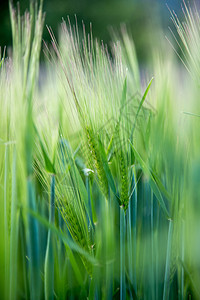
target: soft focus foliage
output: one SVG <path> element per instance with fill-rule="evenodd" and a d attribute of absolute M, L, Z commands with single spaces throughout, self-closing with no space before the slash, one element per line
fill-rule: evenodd
<path fill-rule="evenodd" d="M 9 58 L 3 50 L 0 55 L 0 223 L 2 230 L 0 245 L 0 287 L 2 299 L 172 299 L 200 299 L 199 281 L 200 277 L 199 239 L 200 195 L 199 116 L 199 66 L 200 56 L 198 49 L 200 18 L 197 8 L 194 10 L 184 4 L 185 20 L 181 24 L 172 11 L 172 17 L 183 45 L 177 41 L 184 55 L 182 60 L 187 69 L 180 68 L 175 59 L 175 52 L 169 51 L 167 43 L 152 49 L 152 71 L 141 78 L 134 44 L 124 25 L 119 33 L 113 32 L 113 42 L 109 49 L 106 45 L 93 38 L 92 30 L 87 31 L 84 26 L 62 21 L 58 43 L 52 29 L 48 27 L 51 45 L 44 44 L 45 60 L 42 68 L 39 64 L 44 18 L 41 1 L 39 6 L 31 2 L 29 10 L 22 18 L 10 3 L 10 10 L 13 39 L 13 51 Z"/>

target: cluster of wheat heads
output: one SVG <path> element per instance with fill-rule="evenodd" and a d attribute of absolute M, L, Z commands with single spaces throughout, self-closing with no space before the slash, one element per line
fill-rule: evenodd
<path fill-rule="evenodd" d="M 181 60 L 192 75 L 193 81 L 185 73 L 180 80 L 180 70 L 174 58 L 174 54 L 162 53 L 162 49 L 151 49 L 158 54 L 153 64 L 154 79 L 147 75 L 147 84 L 141 83 L 140 72 L 132 39 L 123 26 L 120 36 L 113 34 L 113 42 L 110 48 L 93 38 L 91 27 L 88 34 L 84 24 L 82 29 L 68 21 L 61 24 L 59 43 L 55 38 L 51 28 L 47 28 L 52 40 L 51 44 L 42 46 L 45 52 L 44 71 L 39 79 L 40 57 L 44 19 L 41 2 L 39 6 L 31 2 L 29 11 L 23 15 L 10 4 L 10 10 L 13 39 L 12 55 L 8 58 L 4 50 L 0 56 L 0 225 L 2 229 L 0 245 L 0 286 L 2 299 L 153 299 L 198 299 L 200 295 L 199 283 L 200 277 L 199 242 L 198 233 L 200 212 L 199 197 L 200 158 L 199 153 L 199 91 L 198 82 L 200 57 L 198 50 L 200 21 L 198 9 L 183 4 L 184 21 L 180 22 L 175 13 L 170 12 L 178 34 L 175 39 L 182 52 Z"/>

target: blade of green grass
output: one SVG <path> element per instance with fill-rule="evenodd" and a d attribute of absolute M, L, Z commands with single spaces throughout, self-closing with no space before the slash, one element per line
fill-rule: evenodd
<path fill-rule="evenodd" d="M 154 196 L 152 189 L 151 191 L 151 223 L 151 231 L 150 229 L 151 235 L 151 281 L 152 293 L 151 295 L 152 299 L 155 299 L 155 276 L 154 261 L 154 257 L 155 253 L 154 248 L 154 216 L 154 202 L 153 204 Z"/>
<path fill-rule="evenodd" d="M 183 112 L 184 114 L 196 117 L 200 117 L 200 115 L 198 114 L 193 113 L 189 112 Z"/>
<path fill-rule="evenodd" d="M 11 215 L 11 222 L 10 243 L 10 273 L 9 298 L 10 300 L 14 300 L 17 299 L 17 272 L 18 264 L 17 260 L 18 252 L 18 239 L 19 227 L 18 229 L 19 221 L 19 210 L 18 205 L 17 190 L 17 186 L 16 160 L 16 149 L 14 149 L 13 152 L 13 156 L 12 177 L 12 184 Z"/>
<path fill-rule="evenodd" d="M 120 300 L 122 300 L 126 299 L 126 291 L 125 274 L 125 243 L 126 227 L 125 218 L 125 214 L 123 206 L 120 206 Z"/>
<path fill-rule="evenodd" d="M 49 228 L 48 235 L 47 244 L 45 260 L 44 273 L 45 296 L 45 300 L 49 300 L 54 299 L 54 252 L 53 247 L 54 249 L 53 240 L 53 234 Z M 49 222 L 53 224 L 54 223 L 55 213 L 55 177 L 56 176 L 52 175 L 51 180 L 51 191 L 50 195 L 49 212 Z"/>
<path fill-rule="evenodd" d="M 5 158 L 4 183 L 4 238 L 5 256 L 4 260 L 5 266 L 5 276 L 4 274 L 5 282 L 5 298 L 9 296 L 7 294 L 8 292 L 9 272 L 9 245 L 8 241 L 9 237 L 8 226 L 8 222 L 7 199 L 7 192 L 8 186 L 7 188 L 8 182 L 8 148 L 6 144 L 5 147 Z"/>
<path fill-rule="evenodd" d="M 163 295 L 163 300 L 167 300 L 169 299 L 170 287 L 170 274 L 171 256 L 172 239 L 173 231 L 173 221 L 171 220 L 169 220 L 169 229 L 168 234 L 167 251 L 166 261 L 165 272 L 164 284 Z"/>
<path fill-rule="evenodd" d="M 103 165 L 104 170 L 109 184 L 114 194 L 116 195 L 116 189 L 113 177 L 108 164 L 107 157 L 105 151 L 105 150 L 99 137 L 99 148 L 101 153 Z"/>
<path fill-rule="evenodd" d="M 136 113 L 135 120 L 131 133 L 130 140 L 132 140 L 133 136 L 136 126 L 137 119 L 141 109 L 146 98 L 150 88 L 153 80 L 155 78 L 152 78 L 149 83 L 147 87 L 141 100 Z"/>
<path fill-rule="evenodd" d="M 40 299 L 40 286 L 41 288 L 40 276 L 37 275 L 40 274 L 40 259 L 39 238 L 39 234 L 38 221 L 31 216 L 29 214 L 28 219 L 28 254 L 29 258 L 30 278 L 30 297 L 32 300 L 36 299 Z M 35 190 L 30 178 L 28 178 L 27 183 L 28 197 L 28 201 L 29 209 L 36 211 L 36 199 Z"/>
<path fill-rule="evenodd" d="M 180 261 L 179 259 L 180 263 L 184 269 L 184 270 L 188 277 L 191 283 L 194 290 L 195 290 L 196 294 L 198 297 L 199 298 L 200 298 L 200 294 L 199 289 L 196 284 L 193 278 L 191 273 L 185 263 L 180 259 Z"/>
<path fill-rule="evenodd" d="M 64 244 L 65 244 L 72 250 L 84 256 L 90 263 L 94 264 L 98 264 L 98 261 L 91 255 L 86 251 L 83 249 L 76 243 L 71 239 L 70 240 L 66 234 L 65 234 L 60 230 L 53 224 L 48 221 L 38 213 L 31 210 L 27 208 L 24 208 L 25 210 L 26 211 L 34 217 L 42 224 L 47 228 L 53 232 L 56 236 L 61 238 Z"/>
<path fill-rule="evenodd" d="M 37 129 L 35 125 L 34 124 L 34 128 L 39 140 L 40 145 L 43 155 L 44 158 L 46 171 L 52 174 L 55 174 L 56 173 L 55 170 L 54 166 L 49 157 L 49 155 L 48 155 L 44 145 Z"/>
<path fill-rule="evenodd" d="M 167 209 L 161 193 L 159 188 L 158 187 L 156 182 L 151 172 L 139 154 L 131 142 L 129 141 L 136 158 L 138 161 L 145 175 L 146 175 L 149 177 L 150 181 L 151 188 L 152 188 L 157 199 L 162 209 L 165 216 L 169 219 L 170 217 L 169 213 Z M 164 190 L 164 187 L 163 188 Z"/>

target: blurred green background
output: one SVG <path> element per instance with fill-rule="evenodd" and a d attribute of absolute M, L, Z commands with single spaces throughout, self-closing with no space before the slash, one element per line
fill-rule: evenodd
<path fill-rule="evenodd" d="M 159 42 L 160 29 L 166 30 L 170 23 L 170 14 L 165 3 L 167 3 L 171 9 L 179 10 L 181 6 L 181 0 L 170 0 L 166 1 L 162 0 L 72 0 L 44 0 L 44 10 L 46 13 L 46 17 L 45 24 L 51 26 L 56 36 L 58 35 L 58 29 L 63 17 L 66 21 L 68 14 L 73 24 L 75 14 L 77 15 L 78 21 L 81 25 L 82 19 L 86 26 L 86 30 L 89 30 L 89 25 L 92 21 L 93 35 L 108 44 L 110 40 L 110 33 L 109 29 L 111 26 L 115 29 L 119 29 L 121 23 L 127 24 L 127 26 L 134 39 L 139 60 L 143 61 L 147 60 L 150 53 L 151 45 Z M 9 16 L 8 0 L 4 1 L 1 0 L 0 9 L 0 46 L 10 46 L 12 42 L 11 39 L 11 30 Z M 19 0 L 22 13 L 29 5 L 29 0 Z M 45 27 L 43 36 L 45 40 L 49 40 L 49 35 L 47 30 Z M 14 4 L 15 4 L 19 1 L 13 0 Z"/>

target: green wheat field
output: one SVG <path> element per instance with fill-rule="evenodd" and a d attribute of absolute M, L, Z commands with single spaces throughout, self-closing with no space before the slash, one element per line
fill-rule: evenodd
<path fill-rule="evenodd" d="M 55 38 L 53 31 L 48 27 L 51 43 L 42 42 L 42 37 L 45 20 L 41 1 L 38 5 L 30 0 L 30 7 L 24 15 L 10 3 L 10 16 L 13 43 L 11 51 L 1 48 L 0 59 L 0 281 L 0 300 L 29 299 L 33 300 L 74 299 L 136 299 L 147 300 L 200 299 L 200 11 L 190 3 L 182 2 L 182 19 L 170 10 L 171 22 L 170 42 L 164 38 L 159 46 L 152 49 L 151 65 L 142 77 L 136 54 L 134 43 L 125 26 L 119 32 L 112 32 L 112 46 L 108 47 L 94 37 L 91 31 L 79 26 L 76 19 L 61 23 L 59 38 Z M 41 52 L 45 53 L 43 62 L 39 61 Z"/>

